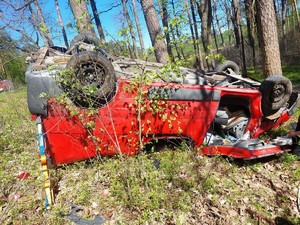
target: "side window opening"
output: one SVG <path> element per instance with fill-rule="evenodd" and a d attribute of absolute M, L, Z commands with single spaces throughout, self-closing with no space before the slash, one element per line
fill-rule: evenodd
<path fill-rule="evenodd" d="M 251 115 L 249 108 L 250 104 L 250 100 L 244 97 L 234 96 L 223 96 L 220 101 L 219 107 L 216 113 L 214 120 L 209 129 L 205 138 L 205 143 L 208 145 L 218 145 L 229 144 L 235 142 L 245 134 L 246 128 L 250 119 Z"/>

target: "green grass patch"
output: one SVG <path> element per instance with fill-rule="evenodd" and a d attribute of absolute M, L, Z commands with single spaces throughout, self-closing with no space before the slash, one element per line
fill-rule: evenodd
<path fill-rule="evenodd" d="M 300 84 L 300 65 L 283 65 L 282 68 L 283 76 L 284 76 L 290 79 L 293 84 Z M 264 78 L 263 73 L 261 69 L 259 69 L 256 71 L 252 69 L 247 71 L 247 75 L 252 78 L 260 81 L 264 80 Z"/>

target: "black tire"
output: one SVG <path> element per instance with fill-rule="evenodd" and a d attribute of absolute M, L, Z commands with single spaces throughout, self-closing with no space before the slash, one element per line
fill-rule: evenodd
<path fill-rule="evenodd" d="M 230 73 L 228 69 L 231 69 L 235 74 L 239 74 L 240 70 L 238 65 L 234 62 L 229 60 L 227 60 L 223 63 L 221 63 L 216 66 L 214 70 L 217 72 L 221 72 Z"/>
<path fill-rule="evenodd" d="M 275 113 L 282 107 L 287 103 L 292 93 L 292 85 L 291 81 L 287 78 L 283 76 L 279 75 L 273 75 L 268 77 L 261 83 L 261 84 L 259 89 L 262 94 L 262 100 L 261 104 L 263 113 L 266 117 L 274 114 Z"/>
<path fill-rule="evenodd" d="M 91 44 L 95 46 L 96 47 L 98 47 L 100 43 L 100 40 L 98 38 L 91 34 L 87 33 L 81 33 L 74 38 L 70 44 L 70 49 L 77 45 L 79 41 L 80 42 L 83 42 L 87 44 Z M 71 52 L 73 55 L 77 53 L 78 53 L 78 49 L 75 47 Z"/>
<path fill-rule="evenodd" d="M 67 92 L 72 101 L 77 105 L 85 108 L 90 107 L 99 107 L 108 102 L 113 96 L 115 92 L 116 82 L 116 76 L 114 72 L 114 69 L 110 61 L 103 57 L 101 53 L 97 52 L 87 52 L 82 52 L 72 56 L 67 65 L 67 67 L 71 72 L 68 77 L 65 78 L 67 85 L 64 85 L 64 88 Z"/>

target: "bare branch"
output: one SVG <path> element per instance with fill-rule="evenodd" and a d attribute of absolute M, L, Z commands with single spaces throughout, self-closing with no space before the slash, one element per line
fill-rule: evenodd
<path fill-rule="evenodd" d="M 9 24 L 7 22 L 5 27 L 1 27 L 1 29 L 5 29 L 3 28 L 7 27 L 21 34 L 27 39 L 31 42 L 37 47 L 39 48 L 39 47 L 36 41 L 33 40 L 25 31 L 12 26 Z"/>
<path fill-rule="evenodd" d="M 23 5 L 20 6 L 16 8 L 10 1 L 2 0 L 1 1 L 9 5 L 10 6 L 16 11 L 22 10 L 22 9 L 27 7 L 27 6 L 33 2 L 35 1 L 33 0 L 31 0 L 27 2 Z"/>
<path fill-rule="evenodd" d="M 108 12 L 113 9 L 120 6 L 122 4 L 120 3 L 115 5 L 114 5 L 109 8 L 109 9 L 102 11 L 101 10 L 98 14 L 104 13 Z"/>

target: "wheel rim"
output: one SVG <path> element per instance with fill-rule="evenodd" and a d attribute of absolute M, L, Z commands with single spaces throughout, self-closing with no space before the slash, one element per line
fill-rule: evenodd
<path fill-rule="evenodd" d="M 82 64 L 79 69 L 79 72 L 77 76 L 80 81 L 82 85 L 87 86 L 93 86 L 98 88 L 98 89 L 103 85 L 105 77 L 105 69 L 102 65 L 95 63 L 85 63 L 87 64 Z"/>
<path fill-rule="evenodd" d="M 284 97 L 286 89 L 284 85 L 280 84 L 275 84 L 277 85 L 274 85 L 273 91 L 270 97 L 271 101 L 274 102 L 278 102 Z"/>

